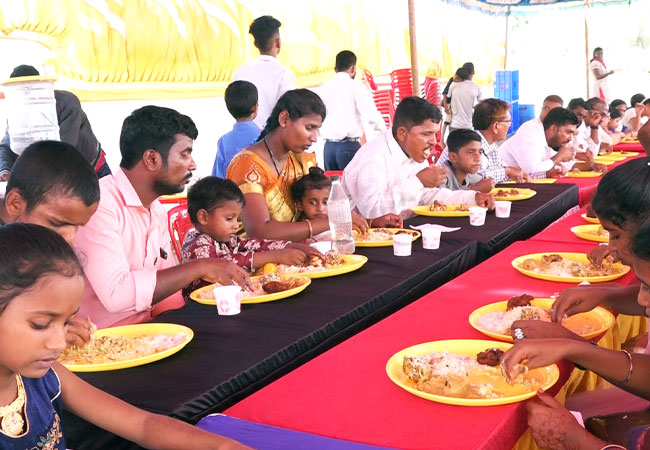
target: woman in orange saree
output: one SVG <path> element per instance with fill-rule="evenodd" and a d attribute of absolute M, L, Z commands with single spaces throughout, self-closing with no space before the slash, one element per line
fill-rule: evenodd
<path fill-rule="evenodd" d="M 231 162 L 227 170 L 227 177 L 235 182 L 244 194 L 246 203 L 240 216 L 248 237 L 302 241 L 329 229 L 329 223 L 326 217 L 296 222 L 299 213 L 295 204 L 291 197 L 290 187 L 293 182 L 309 172 L 309 168 L 316 165 L 315 154 L 305 152 L 318 139 L 318 130 L 321 126 L 326 114 L 325 106 L 319 96 L 306 88 L 287 91 L 278 101 L 260 135 L 259 141 L 236 155 Z M 373 224 L 380 226 L 402 225 L 398 216 L 373 219 Z M 353 227 L 364 233 L 369 226 L 360 215 L 353 213 Z"/>

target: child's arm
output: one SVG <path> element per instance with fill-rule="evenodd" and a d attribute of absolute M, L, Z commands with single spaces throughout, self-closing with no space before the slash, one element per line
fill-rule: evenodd
<path fill-rule="evenodd" d="M 90 385 L 60 365 L 55 363 L 54 368 L 61 382 L 61 389 L 65 408 L 80 417 L 97 426 L 147 448 L 178 450 L 195 450 L 202 449 L 236 450 L 249 448 L 233 440 L 205 431 L 183 422 L 162 415 L 150 413 L 137 408 Z"/>
<path fill-rule="evenodd" d="M 286 248 L 282 250 L 275 250 L 256 252 L 253 254 L 252 263 L 252 268 L 255 269 L 263 266 L 267 263 L 276 263 L 290 265 L 304 265 L 307 258 L 306 254 L 301 250 L 294 248 Z"/>

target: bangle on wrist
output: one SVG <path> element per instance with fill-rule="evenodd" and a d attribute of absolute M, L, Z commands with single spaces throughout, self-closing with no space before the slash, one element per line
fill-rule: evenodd
<path fill-rule="evenodd" d="M 308 226 L 308 239 L 311 239 L 313 236 L 313 230 L 311 221 L 308 219 L 304 219 Z"/>
<path fill-rule="evenodd" d="M 620 446 L 622 445 L 613 444 L 609 444 L 601 448 L 601 450 L 619 450 L 617 449 L 627 450 L 626 447 Z"/>
<path fill-rule="evenodd" d="M 373 219 L 369 219 L 368 226 L 370 228 L 372 228 L 372 223 Z"/>
<path fill-rule="evenodd" d="M 621 352 L 625 354 L 627 357 L 629 361 L 629 368 L 628 373 L 625 379 L 619 382 L 618 383 L 618 384 L 622 384 L 627 383 L 630 379 L 632 375 L 633 371 L 633 364 L 632 355 L 626 350 L 621 350 Z"/>

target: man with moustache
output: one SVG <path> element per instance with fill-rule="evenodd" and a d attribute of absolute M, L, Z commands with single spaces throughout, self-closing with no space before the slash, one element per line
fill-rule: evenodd
<path fill-rule="evenodd" d="M 122 324 L 142 322 L 165 310 L 177 308 L 184 304 L 180 290 L 192 281 L 201 278 L 211 282 L 230 284 L 233 280 L 242 285 L 251 283 L 244 270 L 232 263 L 214 259 L 195 260 L 175 266 L 171 250 L 171 241 L 167 226 L 167 214 L 157 197 L 182 192 L 196 166 L 192 156 L 193 141 L 198 133 L 192 119 L 172 109 L 153 106 L 146 106 L 135 111 L 125 119 L 120 136 L 121 163 L 120 169 L 100 180 L 100 199 L 98 208 L 87 224 L 79 229 L 74 246 L 79 253 L 86 279 L 86 286 L 78 317 L 89 317 L 100 328 Z"/>
<path fill-rule="evenodd" d="M 574 149 L 569 145 L 577 132 L 577 127 L 580 123 L 576 115 L 567 109 L 560 107 L 556 107 L 548 112 L 543 121 L 543 129 L 532 128 L 524 131 L 519 130 L 499 148 L 499 152 L 505 164 L 511 167 L 518 167 L 524 170 L 533 178 L 557 177 L 563 174 L 570 168 L 574 167 Z M 583 169 L 582 163 L 578 168 Z"/>
<path fill-rule="evenodd" d="M 444 188 L 438 188 L 446 179 L 446 169 L 429 165 L 426 160 L 435 144 L 442 116 L 438 108 L 422 98 L 408 96 L 399 103 L 394 116 L 392 129 L 386 131 L 360 148 L 344 171 L 342 179 L 342 184 L 352 203 L 362 216 L 370 219 L 391 213 L 407 217 L 411 215 L 410 208 L 420 205 L 429 205 L 436 201 L 445 204 L 460 204 L 493 207 L 493 196 L 470 190 L 454 191 Z"/>

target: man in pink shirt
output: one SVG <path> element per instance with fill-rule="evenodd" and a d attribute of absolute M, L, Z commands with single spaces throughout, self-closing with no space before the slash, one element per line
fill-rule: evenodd
<path fill-rule="evenodd" d="M 171 242 L 167 226 L 167 213 L 158 200 L 159 196 L 177 193 L 183 190 L 196 166 L 191 154 L 194 140 L 198 132 L 192 120 L 172 109 L 153 106 L 146 106 L 135 111 L 125 119 L 120 138 L 121 161 L 120 169 L 100 180 L 100 200 L 98 209 L 87 224 L 78 231 L 74 247 L 79 251 L 86 278 L 86 287 L 78 317 L 88 316 L 101 328 L 122 324 L 142 322 L 165 310 L 181 307 L 184 303 L 180 290 L 186 285 L 199 278 L 211 282 L 251 284 L 245 271 L 233 263 L 214 259 L 195 260 L 175 266 L 171 250 Z"/>

